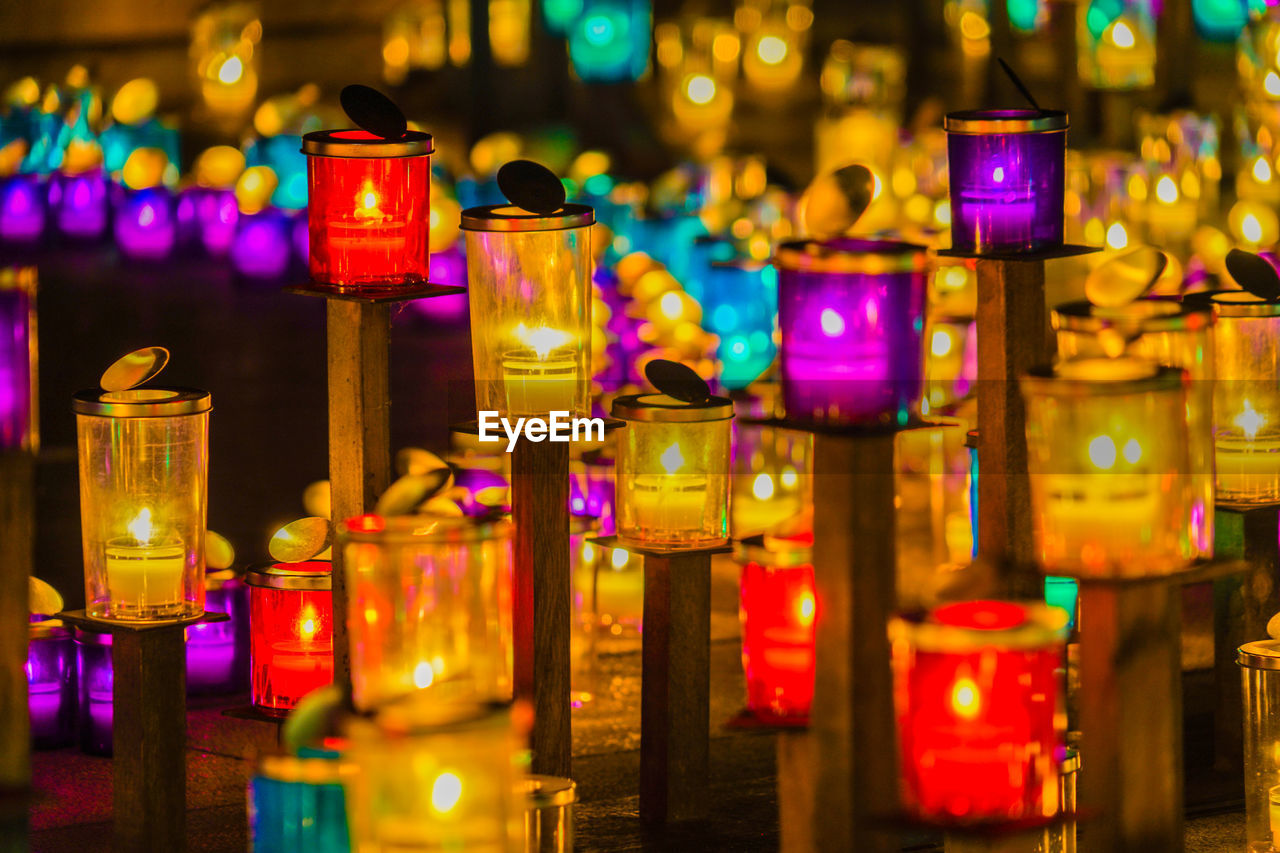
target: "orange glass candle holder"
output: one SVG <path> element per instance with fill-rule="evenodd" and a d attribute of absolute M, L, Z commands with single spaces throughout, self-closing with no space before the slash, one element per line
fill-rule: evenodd
<path fill-rule="evenodd" d="M 362 130 L 328 130 L 309 133 L 303 137 L 302 150 L 308 161 L 309 270 L 313 282 L 350 290 L 394 288 L 426 284 L 429 272 L 430 176 L 431 135 L 413 130 L 398 139 L 384 139 Z"/>
<path fill-rule="evenodd" d="M 251 569 L 244 578 L 250 589 L 250 642 L 251 698 L 255 706 L 272 711 L 291 711 L 306 694 L 333 681 L 333 607 L 331 587 L 331 564 L 325 560 L 304 562 L 266 564 Z"/>

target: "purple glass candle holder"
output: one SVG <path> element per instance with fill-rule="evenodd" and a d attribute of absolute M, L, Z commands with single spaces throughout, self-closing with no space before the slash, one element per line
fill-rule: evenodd
<path fill-rule="evenodd" d="M 116 211 L 114 230 L 117 245 L 123 254 L 131 258 L 151 260 L 166 258 L 174 247 L 177 235 L 177 206 L 174 194 L 166 187 L 159 185 L 121 193 Z"/>
<path fill-rule="evenodd" d="M 43 622 L 31 622 L 28 651 L 25 667 L 28 683 L 28 702 L 33 747 L 40 749 L 60 748 L 74 743 L 76 730 L 77 684 L 76 648 L 70 631 L 55 620 Z"/>
<path fill-rule="evenodd" d="M 54 177 L 50 195 L 50 201 L 56 225 L 60 233 L 72 238 L 86 240 L 97 239 L 105 233 L 108 224 L 110 205 L 107 178 L 100 169 L 73 174 L 61 174 Z"/>
<path fill-rule="evenodd" d="M 240 214 L 230 252 L 231 264 L 239 274 L 252 278 L 273 279 L 281 277 L 288 269 L 291 257 L 293 224 L 289 215 L 277 208 L 266 208 L 260 212 L 252 214 Z"/>
<path fill-rule="evenodd" d="M 87 754 L 111 757 L 113 746 L 113 668 L 111 635 L 106 633 L 93 633 L 76 629 L 75 635 L 78 657 L 79 681 L 79 722 L 81 750 Z"/>
<path fill-rule="evenodd" d="M 47 190 L 44 180 L 40 175 L 27 173 L 14 175 L 0 181 L 0 242 L 19 243 L 33 243 L 40 239 L 44 231 L 47 215 Z"/>
<path fill-rule="evenodd" d="M 1029 253 L 1048 250 L 1063 245 L 1066 130 L 1069 117 L 1062 111 L 1024 109 L 956 112 L 946 115 L 952 244 L 954 250 L 983 254 Z"/>
<path fill-rule="evenodd" d="M 35 413 L 36 366 L 35 315 L 36 271 L 34 267 L 0 267 L 0 450 L 31 449 L 37 444 Z"/>
<path fill-rule="evenodd" d="M 918 409 L 923 387 L 922 326 L 927 274 L 926 249 L 912 244 L 852 238 L 841 238 L 825 241 L 801 241 L 781 244 L 773 261 L 779 272 L 779 321 L 781 333 L 781 383 L 786 416 L 794 420 L 830 424 L 872 426 L 903 426 Z"/>
<path fill-rule="evenodd" d="M 236 233 L 239 216 L 238 204 L 233 189 L 209 187 L 192 187 L 184 192 L 184 197 L 189 198 L 192 208 L 193 227 L 203 248 L 211 257 L 224 257 L 231 249 Z"/>
<path fill-rule="evenodd" d="M 187 691 L 189 695 L 241 693 L 249 690 L 249 642 L 248 587 L 232 571 L 210 571 L 206 576 L 206 611 L 221 612 L 230 616 L 229 621 L 193 625 L 186 629 Z"/>

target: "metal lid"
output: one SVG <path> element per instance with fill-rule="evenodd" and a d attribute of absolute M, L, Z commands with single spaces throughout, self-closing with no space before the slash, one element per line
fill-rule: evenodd
<path fill-rule="evenodd" d="M 1073 747 L 1065 747 L 1059 768 L 1061 775 L 1068 775 L 1079 771 L 1081 765 L 1081 761 L 1079 751 Z"/>
<path fill-rule="evenodd" d="M 38 279 L 36 266 L 2 266 L 0 270 L 0 291 L 15 290 L 22 290 L 29 293 L 35 291 Z"/>
<path fill-rule="evenodd" d="M 658 422 L 700 422 L 732 419 L 734 414 L 732 401 L 727 397 L 711 396 L 702 401 L 690 403 L 659 393 L 646 393 L 615 398 L 612 404 L 612 416 L 628 420 Z"/>
<path fill-rule="evenodd" d="M 1007 110 L 973 110 L 948 113 L 944 120 L 944 128 L 948 133 L 981 134 L 1035 133 L 1065 131 L 1069 125 L 1067 112 L 1059 110 L 1011 109 Z"/>
<path fill-rule="evenodd" d="M 571 779 L 537 774 L 532 774 L 525 777 L 524 781 L 531 811 L 554 807 L 562 807 L 576 802 L 576 784 Z"/>
<path fill-rule="evenodd" d="M 307 133 L 302 140 L 302 152 L 308 155 L 347 158 L 391 158 L 426 155 L 433 153 L 432 135 L 419 131 L 407 131 L 402 137 L 395 139 L 382 138 L 364 130 L 349 129 L 345 130 L 324 130 Z"/>
<path fill-rule="evenodd" d="M 895 642 L 905 641 L 922 651 L 966 653 L 989 648 L 1020 650 L 1042 649 L 1063 644 L 1067 635 L 1069 617 L 1065 610 L 1039 602 L 1020 602 L 993 600 L 976 600 L 943 605 L 925 613 L 900 615 L 892 618 L 889 625 L 890 639 Z"/>
<path fill-rule="evenodd" d="M 340 784 L 355 772 L 355 766 L 350 762 L 337 757 L 301 756 L 284 753 L 265 753 L 258 758 L 256 770 L 257 776 L 278 781 L 300 783 L 312 785 L 327 785 Z"/>
<path fill-rule="evenodd" d="M 101 632 L 89 631 L 76 627 L 74 630 L 74 638 L 76 642 L 82 645 L 93 645 L 110 647 L 112 644 L 112 634 L 105 631 Z"/>
<path fill-rule="evenodd" d="M 1276 671 L 1280 669 L 1280 640 L 1264 640 L 1248 643 L 1238 648 L 1237 653 L 1237 663 L 1241 666 L 1256 669 Z"/>
<path fill-rule="evenodd" d="M 511 204 L 478 206 L 462 211 L 460 229 L 472 231 L 507 232 L 528 232 L 562 230 L 593 225 L 595 220 L 593 207 L 569 202 L 558 211 L 550 214 L 541 214 L 530 212 Z"/>
<path fill-rule="evenodd" d="M 375 514 L 367 514 L 349 519 L 337 527 L 339 542 L 355 542 L 381 544 L 434 544 L 463 543 L 506 538 L 512 534 L 509 520 L 445 516 L 417 515 L 383 516 Z"/>
<path fill-rule="evenodd" d="M 923 271 L 927 265 L 927 251 L 925 247 L 905 242 L 847 237 L 839 237 L 834 239 L 793 241 L 780 244 L 772 262 L 778 269 L 820 273 L 884 274 Z"/>
<path fill-rule="evenodd" d="M 77 392 L 73 397 L 72 408 L 76 414 L 121 418 L 165 417 L 192 415 L 207 412 L 211 409 L 211 396 L 208 392 L 193 388 L 177 387 L 149 387 L 110 392 L 99 389 L 88 389 Z"/>
<path fill-rule="evenodd" d="M 1201 304 L 1211 305 L 1218 316 L 1233 318 L 1263 318 L 1280 316 L 1280 299 L 1268 300 L 1243 290 L 1214 290 L 1189 294 L 1185 297 L 1186 301 Z"/>
<path fill-rule="evenodd" d="M 1118 395 L 1178 389 L 1183 386 L 1187 376 L 1186 371 L 1179 368 L 1157 365 L 1144 359 L 1125 356 L 1116 358 L 1081 358 L 1064 361 L 1053 367 L 1038 367 L 1021 377 L 1020 384 L 1025 394 L 1056 396 L 1095 396 Z"/>
<path fill-rule="evenodd" d="M 53 618 L 33 622 L 29 622 L 29 640 L 60 639 L 71 637 L 72 633 L 70 629 L 66 627 L 60 619 Z"/>
<path fill-rule="evenodd" d="M 250 586 L 288 590 L 330 591 L 332 584 L 332 565 L 330 561 L 310 560 L 296 563 L 279 563 L 271 562 L 258 564 L 249 568 L 244 577 L 245 582 Z"/>
<path fill-rule="evenodd" d="M 1213 324 L 1214 316 L 1210 305 L 1162 298 L 1145 298 L 1118 307 L 1100 307 L 1083 300 L 1061 304 L 1052 309 L 1051 315 L 1053 328 L 1057 330 L 1094 333 L 1109 329 L 1121 329 L 1144 333 L 1153 333 L 1203 329 Z"/>
<path fill-rule="evenodd" d="M 736 542 L 734 548 L 734 559 L 740 563 L 753 563 L 772 568 L 799 568 L 812 566 L 813 537 L 811 533 L 802 533 L 792 536 L 751 537 Z"/>

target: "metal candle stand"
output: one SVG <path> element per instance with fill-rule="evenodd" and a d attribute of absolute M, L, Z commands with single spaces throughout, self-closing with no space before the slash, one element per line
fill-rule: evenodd
<path fill-rule="evenodd" d="M 113 802 L 115 849 L 131 851 L 183 851 L 186 847 L 186 678 L 185 629 L 203 622 L 227 621 L 227 614 L 207 612 L 197 617 L 159 622 L 110 622 L 89 617 L 81 610 L 57 614 L 67 624 L 90 632 L 112 634 L 113 698 L 114 715 Z"/>

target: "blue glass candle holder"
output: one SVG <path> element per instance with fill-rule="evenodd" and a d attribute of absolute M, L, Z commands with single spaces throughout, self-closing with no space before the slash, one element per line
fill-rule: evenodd
<path fill-rule="evenodd" d="M 739 389 L 747 386 L 769 368 L 777 353 L 774 337 L 778 308 L 778 273 L 774 267 L 766 263 L 739 259 L 713 263 L 705 285 L 702 300 L 704 327 L 721 338 L 716 354 L 722 365 L 720 383 L 727 389 Z"/>
<path fill-rule="evenodd" d="M 79 677 L 79 723 L 81 751 L 91 755 L 111 757 L 113 748 L 113 692 L 114 684 L 111 635 L 106 633 L 93 633 L 76 629 L 75 636 Z"/>
<path fill-rule="evenodd" d="M 251 847 L 257 853 L 293 853 L 304 850 L 308 853 L 348 853 L 351 849 L 346 810 L 346 797 L 342 782 L 345 766 L 338 751 L 306 747 L 297 755 L 268 755 L 261 758 L 256 772 L 249 784 Z"/>
<path fill-rule="evenodd" d="M 1060 111 L 1022 109 L 956 112 L 946 115 L 950 193 L 952 249 L 981 254 L 1036 253 L 1063 245 L 1067 113 Z"/>
<path fill-rule="evenodd" d="M 62 626 L 58 620 L 36 621 L 30 624 L 28 652 L 25 667 L 28 683 L 28 702 L 33 746 L 38 749 L 49 749 L 67 746 L 75 742 L 77 717 L 77 680 L 76 647 L 70 630 Z"/>
<path fill-rule="evenodd" d="M 638 79 L 648 68 L 652 33 L 652 10 L 650 0 L 584 0 L 582 11 L 570 29 L 568 41 L 570 59 L 574 70 L 583 81 L 605 83 L 627 82 Z"/>

